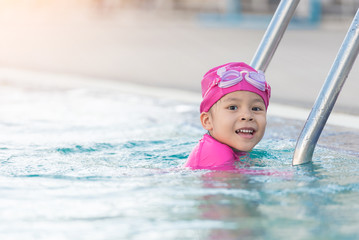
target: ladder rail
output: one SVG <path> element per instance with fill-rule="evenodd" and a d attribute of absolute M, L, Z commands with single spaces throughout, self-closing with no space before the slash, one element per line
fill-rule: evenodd
<path fill-rule="evenodd" d="M 318 140 L 325 125 L 329 117 L 342 88 L 354 63 L 359 51 L 359 7 L 356 13 L 332 66 L 311 111 L 300 135 L 297 142 L 292 162 L 293 166 L 307 163 L 312 161 L 313 153 Z"/>
<path fill-rule="evenodd" d="M 291 19 L 300 0 L 282 0 L 279 4 L 270 22 L 259 46 L 250 64 L 254 68 L 261 71 L 265 72 L 284 34 Z"/>

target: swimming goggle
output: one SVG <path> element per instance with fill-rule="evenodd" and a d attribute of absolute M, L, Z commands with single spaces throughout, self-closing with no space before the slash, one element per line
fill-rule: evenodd
<path fill-rule="evenodd" d="M 239 83 L 244 79 L 250 84 L 255 87 L 261 91 L 264 91 L 269 88 L 267 88 L 266 83 L 265 76 L 263 72 L 259 70 L 258 72 L 252 71 L 248 71 L 244 70 L 239 72 L 240 71 L 234 70 L 227 70 L 223 67 L 217 70 L 217 74 L 220 78 L 216 81 L 213 82 L 212 86 L 210 86 L 204 96 L 206 96 L 213 87 L 217 85 L 218 87 L 223 88 L 227 88 L 235 85 Z"/>

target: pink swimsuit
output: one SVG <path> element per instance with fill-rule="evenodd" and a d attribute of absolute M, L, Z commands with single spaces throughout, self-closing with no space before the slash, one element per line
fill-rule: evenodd
<path fill-rule="evenodd" d="M 245 155 L 245 152 L 236 152 L 231 148 L 228 145 L 222 144 L 206 133 L 203 137 L 192 151 L 188 158 L 187 163 L 183 166 L 193 169 L 193 170 L 198 169 L 221 170 L 232 170 L 236 169 L 234 163 L 239 160 L 239 157 Z"/>
<path fill-rule="evenodd" d="M 236 152 L 231 148 L 227 145 L 221 143 L 216 140 L 206 133 L 192 151 L 184 167 L 187 167 L 193 170 L 202 169 L 228 171 L 236 173 L 251 175 L 270 175 L 289 178 L 293 176 L 293 172 L 284 172 L 269 170 L 260 170 L 245 168 L 239 168 L 235 166 L 235 162 L 239 160 L 239 157 L 243 156 L 247 154 L 246 152 Z M 216 172 L 211 172 L 212 174 Z"/>

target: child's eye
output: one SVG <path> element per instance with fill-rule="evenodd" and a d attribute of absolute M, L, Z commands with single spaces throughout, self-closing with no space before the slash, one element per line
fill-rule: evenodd
<path fill-rule="evenodd" d="M 236 106 L 229 106 L 228 109 L 231 110 L 237 110 L 239 108 Z"/>
<path fill-rule="evenodd" d="M 263 109 L 260 107 L 252 107 L 252 110 L 255 111 L 261 111 Z"/>

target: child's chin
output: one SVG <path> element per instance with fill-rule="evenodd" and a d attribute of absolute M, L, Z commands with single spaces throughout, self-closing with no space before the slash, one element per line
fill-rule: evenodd
<path fill-rule="evenodd" d="M 232 146 L 232 149 L 236 152 L 248 152 L 252 151 L 253 147 L 251 148 L 243 148 L 237 149 L 239 148 L 233 148 Z"/>

